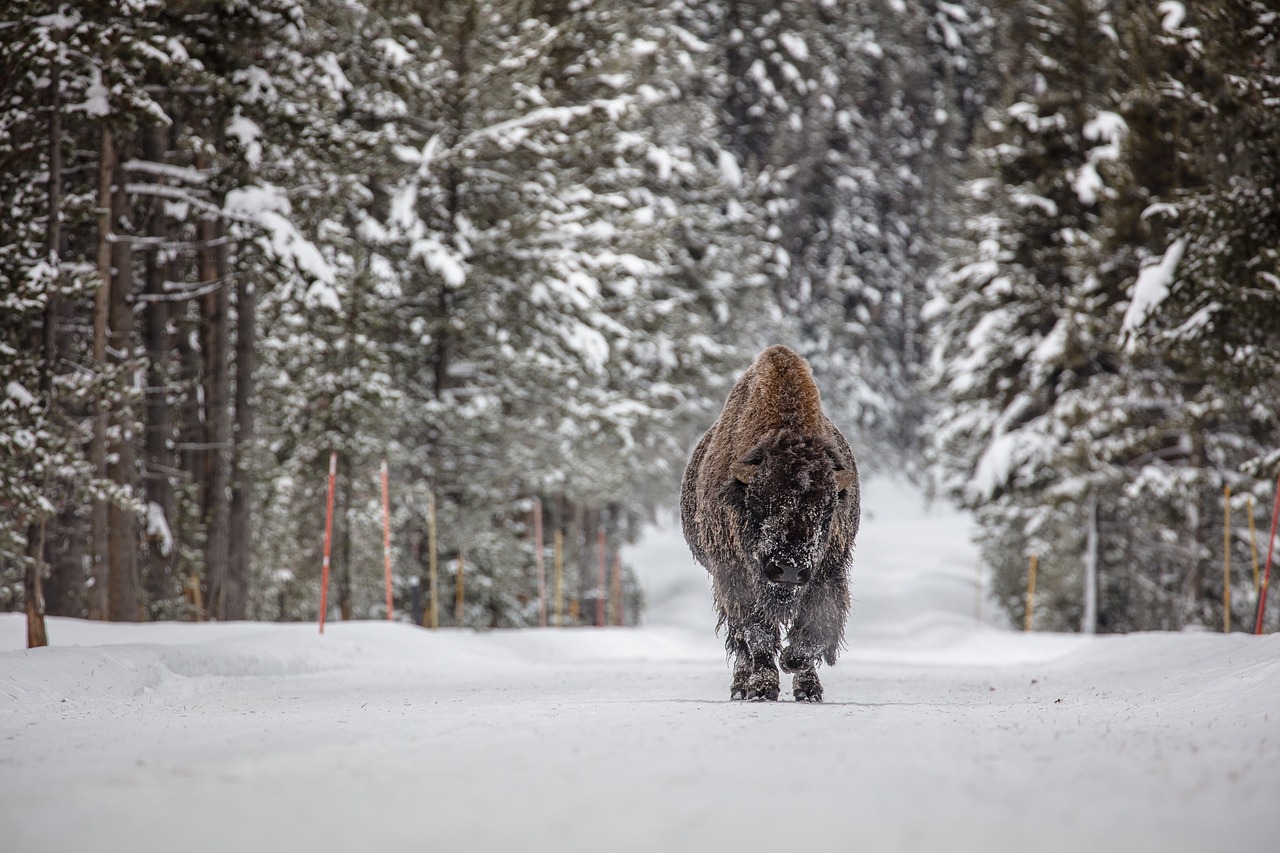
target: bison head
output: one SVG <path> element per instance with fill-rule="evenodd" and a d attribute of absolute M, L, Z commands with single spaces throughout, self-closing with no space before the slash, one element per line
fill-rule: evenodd
<path fill-rule="evenodd" d="M 770 583 L 796 586 L 805 584 L 812 578 L 830 536 L 837 507 L 856 478 L 855 470 L 845 466 L 834 443 L 821 437 L 791 435 L 784 430 L 771 436 L 730 467 L 729 499 L 737 505 L 741 517 L 743 546 L 761 577 Z"/>

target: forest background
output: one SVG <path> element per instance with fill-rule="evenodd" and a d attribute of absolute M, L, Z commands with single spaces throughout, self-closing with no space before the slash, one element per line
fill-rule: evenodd
<path fill-rule="evenodd" d="M 1280 4 L 1273 2 L 738 0 L 102 0 L 65 4 L 19 0 L 0 19 L 0 606 L 110 619 L 313 619 L 318 605 L 327 459 L 339 453 L 333 597 L 343 618 L 384 616 L 378 463 L 390 462 L 397 611 L 407 619 L 428 575 L 428 505 L 436 507 L 440 564 L 466 563 L 466 604 L 441 618 L 481 627 L 538 624 L 531 522 L 536 499 L 566 544 L 570 593 L 591 621 L 598 530 L 612 551 L 673 495 L 689 447 L 714 416 L 732 379 L 764 344 L 786 341 L 811 360 L 828 409 L 872 475 L 928 477 L 940 495 L 975 510 L 992 591 L 1020 622 L 1028 555 L 1039 556 L 1038 627 L 1114 631 L 1250 624 L 1257 588 L 1254 526 L 1266 528 L 1280 447 Z M 625 571 L 626 621 L 638 619 L 642 593 Z"/>

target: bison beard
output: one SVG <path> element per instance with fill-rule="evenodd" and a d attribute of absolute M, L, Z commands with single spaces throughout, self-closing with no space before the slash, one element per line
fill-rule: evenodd
<path fill-rule="evenodd" d="M 721 414 L 693 451 L 682 482 L 681 507 L 683 531 L 694 556 L 711 574 L 719 628 L 727 628 L 726 647 L 735 662 L 731 699 L 775 700 L 779 693 L 779 667 L 793 675 L 793 695 L 797 701 L 820 702 L 823 690 L 816 671 L 819 660 L 833 665 L 841 647 L 849 601 L 847 571 L 860 520 L 859 487 L 855 460 L 847 442 L 822 411 L 820 395 L 805 360 L 786 347 L 775 346 L 763 351 L 732 388 Z"/>

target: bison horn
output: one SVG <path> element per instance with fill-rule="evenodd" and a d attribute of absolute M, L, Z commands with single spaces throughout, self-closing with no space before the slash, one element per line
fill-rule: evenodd
<path fill-rule="evenodd" d="M 842 492 L 849 488 L 854 482 L 856 478 L 856 472 L 851 469 L 839 469 L 834 472 L 838 492 Z"/>
<path fill-rule="evenodd" d="M 731 466 L 731 471 L 735 478 L 744 484 L 749 482 L 759 466 L 758 464 L 752 464 L 744 462 L 734 462 Z"/>

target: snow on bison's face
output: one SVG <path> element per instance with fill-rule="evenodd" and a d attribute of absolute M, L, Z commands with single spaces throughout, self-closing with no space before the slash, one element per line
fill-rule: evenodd
<path fill-rule="evenodd" d="M 727 485 L 727 497 L 734 504 L 740 518 L 742 545 L 762 579 L 773 584 L 795 586 L 806 584 L 812 578 L 829 540 L 837 504 L 856 476 L 853 470 L 843 467 L 834 443 L 824 438 L 791 436 L 781 431 L 762 442 L 745 457 L 731 465 L 732 478 Z"/>

